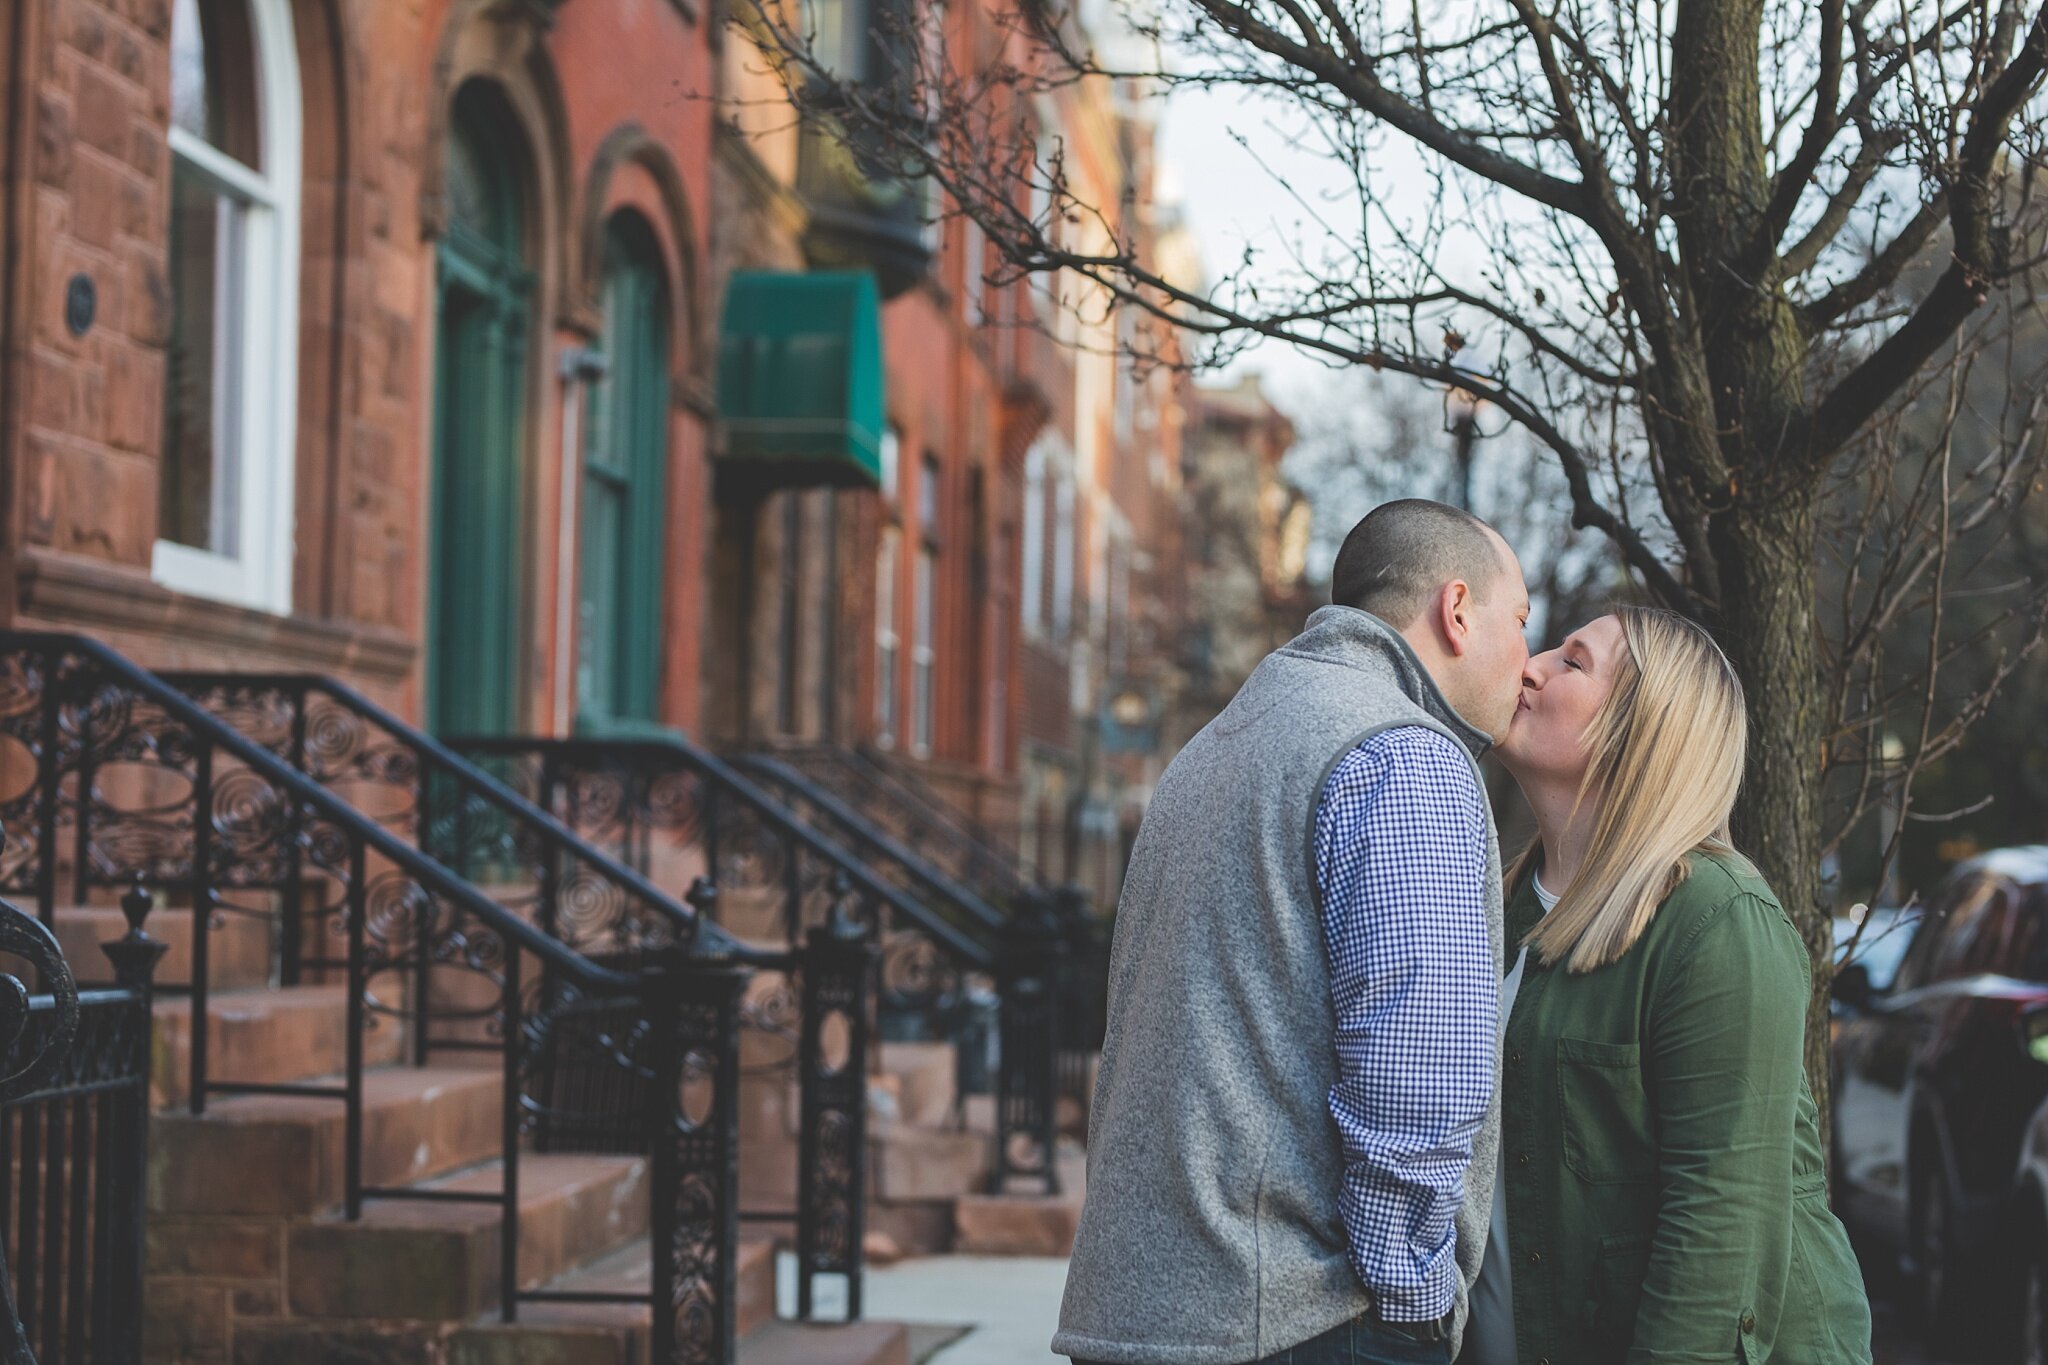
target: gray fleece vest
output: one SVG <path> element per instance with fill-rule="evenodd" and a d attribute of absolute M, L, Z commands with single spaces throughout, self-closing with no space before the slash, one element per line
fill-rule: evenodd
<path fill-rule="evenodd" d="M 1182 750 L 1164 772 L 1138 834 L 1115 922 L 1107 1031 L 1090 1124 L 1087 1195 L 1069 1271 L 1054 1353 L 1121 1365 L 1239 1365 L 1304 1342 L 1367 1311 L 1372 1300 L 1351 1269 L 1339 1203 L 1345 1160 L 1327 1099 L 1336 1079 L 1334 1009 L 1313 869 L 1313 820 L 1330 769 L 1368 734 L 1411 724 L 1444 732 L 1476 752 L 1487 740 L 1452 711 L 1401 636 L 1375 616 L 1330 606 L 1314 613 L 1302 634 L 1264 660 L 1229 705 Z M 1497 1096 L 1479 1133 L 1457 1221 L 1456 1331 L 1462 1333 L 1468 1291 L 1480 1268 L 1493 1196 L 1499 1129 Z M 1499 859 L 1488 813 L 1487 902 L 1496 958 L 1502 937 Z"/>

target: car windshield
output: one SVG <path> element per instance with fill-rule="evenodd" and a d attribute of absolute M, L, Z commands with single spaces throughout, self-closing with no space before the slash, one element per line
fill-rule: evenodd
<path fill-rule="evenodd" d="M 1854 945 L 1853 961 L 1865 967 L 1872 990 L 1881 991 L 1889 988 L 1912 941 L 1921 917 L 1919 909 L 1904 910 L 1881 908 L 1869 912 L 1859 939 L 1856 924 L 1846 918 L 1834 921 L 1835 956 L 1837 968 L 1843 965 L 1853 941 Z"/>

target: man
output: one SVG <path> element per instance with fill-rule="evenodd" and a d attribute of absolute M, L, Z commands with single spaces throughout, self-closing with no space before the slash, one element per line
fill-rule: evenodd
<path fill-rule="evenodd" d="M 1118 912 L 1110 971 L 1110 1015 L 1090 1128 L 1089 1181 L 1054 1352 L 1108 1365 L 1240 1365 L 1448 1361 L 1455 1352 L 1489 1223 L 1498 1137 L 1496 1016 L 1502 947 L 1499 851 L 1473 758 L 1509 726 L 1520 691 L 1529 603 L 1519 564 L 1502 538 L 1468 512 L 1411 499 L 1378 507 L 1349 534 L 1333 568 L 1332 599 L 1295 639 L 1264 660 L 1232 701 L 1167 767 L 1138 835 Z"/>

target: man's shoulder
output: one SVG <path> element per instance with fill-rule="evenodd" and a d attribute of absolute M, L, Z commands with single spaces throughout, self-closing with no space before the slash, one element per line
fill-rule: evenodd
<path fill-rule="evenodd" d="M 1371 733 L 1352 746 L 1334 765 L 1325 785 L 1325 799 L 1394 800 L 1425 798 L 1476 807 L 1484 800 L 1470 756 L 1457 740 L 1425 722 L 1399 722 Z"/>
<path fill-rule="evenodd" d="M 1477 792 L 1477 778 L 1468 752 L 1455 738 L 1423 719 L 1399 721 L 1376 730 L 1357 741 L 1339 761 L 1335 771 L 1349 770 L 1387 780 L 1415 781 L 1432 778 L 1449 781 Z"/>

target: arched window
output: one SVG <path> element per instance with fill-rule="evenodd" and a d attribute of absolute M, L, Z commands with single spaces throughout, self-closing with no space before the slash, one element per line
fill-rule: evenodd
<path fill-rule="evenodd" d="M 182 590 L 282 613 L 291 607 L 301 129 L 299 79 L 289 0 L 176 0 L 172 12 L 170 275 L 172 320 L 166 363 L 158 538 L 152 565 L 157 579 Z"/>
<path fill-rule="evenodd" d="M 449 223 L 436 247 L 437 313 L 435 372 L 433 507 L 426 706 L 431 729 L 444 734 L 502 734 L 517 726 L 521 712 L 522 599 L 527 573 L 521 534 L 534 284 L 528 264 L 528 159 L 515 116 L 499 90 L 474 80 L 456 92 L 445 160 Z"/>
<path fill-rule="evenodd" d="M 658 244 L 651 227 L 637 214 L 621 211 L 606 224 L 603 343 L 607 372 L 591 392 L 589 436 L 584 455 L 578 698 L 586 722 L 655 719 L 662 630 L 669 407 L 667 326 L 668 308 Z"/>

